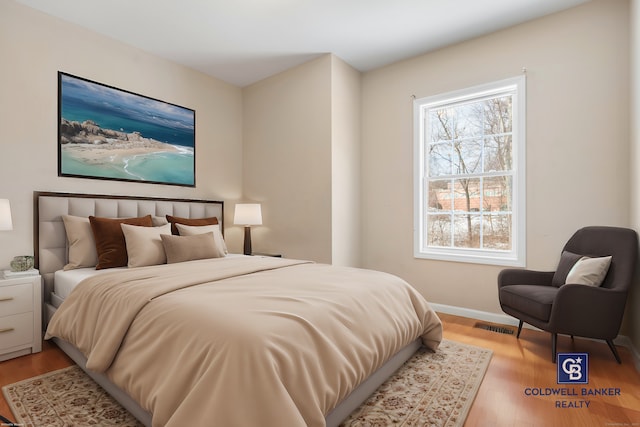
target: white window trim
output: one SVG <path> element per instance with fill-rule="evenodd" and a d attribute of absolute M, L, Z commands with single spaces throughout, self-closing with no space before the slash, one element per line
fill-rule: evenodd
<path fill-rule="evenodd" d="M 525 169 L 526 139 L 526 76 L 520 76 L 437 95 L 416 99 L 413 104 L 414 114 L 414 257 L 419 258 L 507 266 L 526 267 L 526 173 Z M 514 86 L 516 90 L 512 107 L 513 121 L 513 163 L 515 170 L 513 175 L 512 226 L 512 251 L 500 251 L 477 249 L 423 247 L 424 230 L 422 221 L 425 205 L 425 181 L 422 175 L 424 168 L 424 106 L 434 107 L 440 104 L 449 104 L 488 95 Z"/>

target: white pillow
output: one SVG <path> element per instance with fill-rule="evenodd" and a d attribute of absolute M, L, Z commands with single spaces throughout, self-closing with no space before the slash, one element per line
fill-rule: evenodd
<path fill-rule="evenodd" d="M 176 226 L 181 237 L 182 236 L 189 236 L 193 235 L 206 233 L 211 232 L 213 233 L 215 242 L 219 249 L 223 254 L 227 254 L 228 252 L 224 239 L 220 230 L 220 225 L 218 224 L 209 225 L 201 226 L 193 226 L 175 223 L 175 227 Z"/>
<path fill-rule="evenodd" d="M 137 267 L 162 264 L 166 263 L 166 256 L 160 235 L 163 234 L 171 234 L 171 225 L 169 224 L 157 227 L 138 226 L 126 224 L 120 224 L 125 238 L 128 258 L 128 267 Z"/>
<path fill-rule="evenodd" d="M 152 216 L 152 223 L 154 227 L 161 226 L 169 223 L 166 217 L 160 216 Z"/>
<path fill-rule="evenodd" d="M 566 279 L 565 284 L 579 284 L 597 287 L 601 285 L 608 271 L 611 261 L 611 255 L 606 257 L 599 257 L 595 258 L 585 257 L 580 258 L 574 265 L 569 272 Z"/>
<path fill-rule="evenodd" d="M 94 237 L 88 217 L 82 217 L 67 215 L 62 215 L 68 242 L 68 262 L 63 269 L 68 270 L 79 268 L 94 267 L 98 264 L 98 257 Z"/>

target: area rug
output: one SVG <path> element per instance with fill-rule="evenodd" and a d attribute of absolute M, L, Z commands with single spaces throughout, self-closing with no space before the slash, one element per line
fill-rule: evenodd
<path fill-rule="evenodd" d="M 492 351 L 444 339 L 436 353 L 422 348 L 410 359 L 346 420 L 340 425 L 344 427 L 379 426 L 401 426 L 462 427 L 490 362 Z M 13 413 L 16 425 L 27 427 L 56 426 L 111 426 L 132 427 L 142 426 L 136 420 L 78 367 L 72 366 L 2 387 L 3 393 Z"/>
<path fill-rule="evenodd" d="M 376 392 L 345 420 L 341 426 L 346 427 L 416 426 L 433 427 L 462 427 L 488 367 L 492 354 L 491 350 L 447 340 L 443 340 L 435 354 L 423 347 L 411 358 L 391 377 L 378 388 Z"/>

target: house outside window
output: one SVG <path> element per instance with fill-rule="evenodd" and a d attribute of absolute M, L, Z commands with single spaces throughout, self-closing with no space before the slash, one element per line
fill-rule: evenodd
<path fill-rule="evenodd" d="M 525 77 L 521 76 L 449 93 L 414 100 L 415 213 L 414 236 L 414 256 L 420 258 L 514 266 L 525 266 Z"/>

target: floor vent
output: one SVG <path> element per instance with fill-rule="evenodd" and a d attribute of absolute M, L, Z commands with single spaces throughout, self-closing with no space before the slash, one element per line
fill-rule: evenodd
<path fill-rule="evenodd" d="M 512 335 L 514 334 L 514 329 L 511 328 L 492 325 L 481 323 L 477 323 L 473 326 L 476 328 L 487 330 L 493 332 Z"/>

